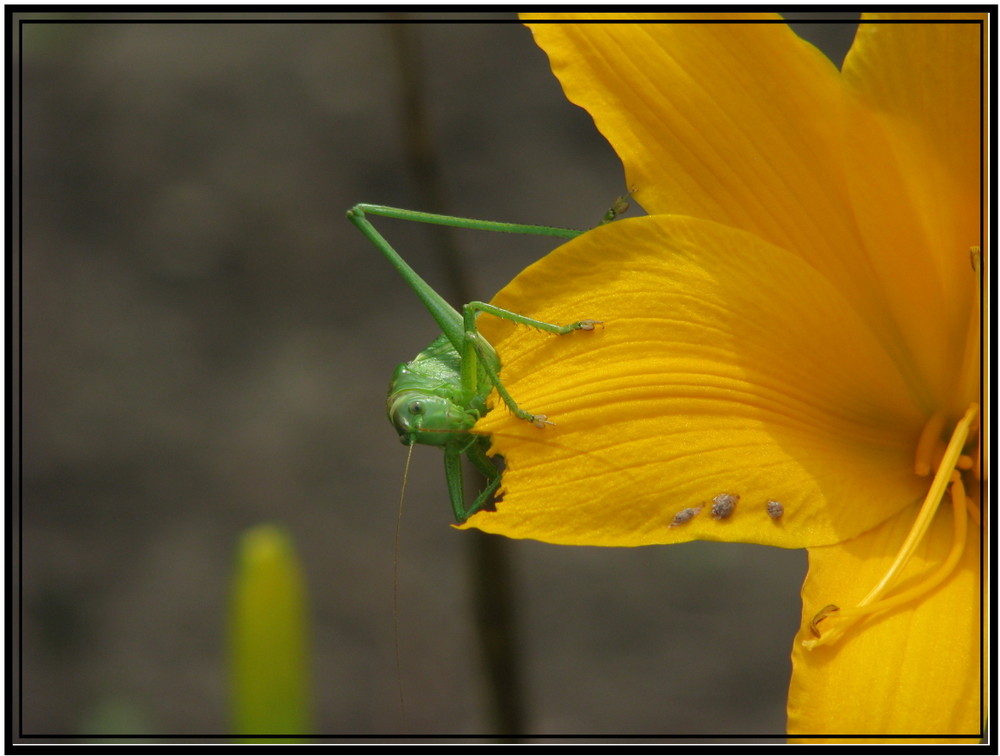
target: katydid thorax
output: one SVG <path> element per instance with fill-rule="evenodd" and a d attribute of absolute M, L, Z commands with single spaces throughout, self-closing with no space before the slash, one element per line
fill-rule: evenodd
<path fill-rule="evenodd" d="M 387 396 L 387 412 L 404 445 L 425 444 L 441 447 L 445 456 L 445 472 L 455 520 L 460 523 L 479 510 L 488 508 L 500 483 L 500 471 L 487 454 L 489 439 L 470 433 L 476 421 L 486 413 L 487 399 L 493 388 L 515 416 L 542 429 L 551 423 L 545 414 L 534 414 L 520 407 L 504 386 L 500 376 L 502 364 L 495 350 L 477 330 L 475 321 L 480 312 L 555 334 L 592 330 L 600 321 L 585 319 L 564 326 L 543 322 L 476 300 L 464 305 L 461 313 L 451 306 L 408 265 L 365 217 L 371 215 L 471 229 L 540 235 L 571 239 L 584 232 L 572 229 L 485 221 L 359 203 L 347 212 L 347 216 L 399 272 L 431 314 L 443 333 L 411 361 L 397 366 Z M 466 505 L 461 466 L 463 454 L 486 479 L 486 486 L 470 504 Z"/>

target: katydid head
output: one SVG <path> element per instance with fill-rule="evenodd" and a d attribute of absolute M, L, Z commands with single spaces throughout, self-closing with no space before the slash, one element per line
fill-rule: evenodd
<path fill-rule="evenodd" d="M 445 397 L 424 391 L 414 390 L 404 390 L 391 395 L 387 403 L 388 417 L 398 432 L 402 443 L 409 445 L 417 443 L 438 446 L 447 446 L 458 438 L 468 436 L 468 432 L 475 423 L 475 416 L 464 408 Z"/>

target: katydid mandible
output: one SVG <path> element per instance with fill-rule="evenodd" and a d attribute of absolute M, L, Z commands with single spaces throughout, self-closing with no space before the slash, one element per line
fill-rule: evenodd
<path fill-rule="evenodd" d="M 460 523 L 479 510 L 487 508 L 500 482 L 500 472 L 488 456 L 489 439 L 469 433 L 476 421 L 486 413 L 486 401 L 493 387 L 515 416 L 540 428 L 552 424 L 544 414 L 534 414 L 519 407 L 501 382 L 501 362 L 495 350 L 477 330 L 475 321 L 480 312 L 555 334 L 592 330 L 600 321 L 585 319 L 564 326 L 546 323 L 478 301 L 465 304 L 459 314 L 408 265 L 366 218 L 370 215 L 470 229 L 573 238 L 584 232 L 579 230 L 476 220 L 360 203 L 347 211 L 347 216 L 399 272 L 428 310 L 443 333 L 411 361 L 396 367 L 387 396 L 387 412 L 404 445 L 425 444 L 441 447 L 445 456 L 445 470 L 450 499 L 456 521 Z M 463 453 L 486 479 L 486 486 L 470 505 L 466 506 L 461 467 Z"/>

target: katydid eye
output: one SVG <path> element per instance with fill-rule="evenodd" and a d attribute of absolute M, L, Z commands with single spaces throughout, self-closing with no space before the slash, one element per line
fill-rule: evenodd
<path fill-rule="evenodd" d="M 408 406 L 408 410 L 411 414 L 415 415 L 419 415 L 423 414 L 425 409 L 424 404 L 420 401 L 412 401 Z"/>

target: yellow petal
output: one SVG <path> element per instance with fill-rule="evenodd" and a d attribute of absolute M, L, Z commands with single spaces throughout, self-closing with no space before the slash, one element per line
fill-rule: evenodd
<path fill-rule="evenodd" d="M 887 569 L 913 521 L 914 511 L 907 510 L 870 532 L 842 544 L 809 549 L 810 570 L 803 587 L 803 625 L 794 642 L 792 678 L 789 695 L 789 733 L 805 741 L 836 742 L 836 736 L 874 736 L 851 742 L 897 742 L 909 736 L 911 742 L 948 742 L 963 738 L 979 739 L 983 708 L 981 697 L 980 528 L 971 528 L 967 545 L 957 570 L 940 586 L 916 602 L 867 617 L 835 643 L 806 650 L 800 642 L 811 636 L 807 624 L 818 611 L 831 602 L 845 607 L 857 602 Z M 951 512 L 941 511 L 901 577 L 900 588 L 904 589 L 943 562 L 952 542 Z"/>
<path fill-rule="evenodd" d="M 530 412 L 547 414 L 557 425 L 542 430 L 513 417 L 502 404 L 477 425 L 477 431 L 492 434 L 493 450 L 504 456 L 503 499 L 495 513 L 478 513 L 468 523 L 489 532 L 561 543 L 600 545 L 640 545 L 697 539 L 747 541 L 794 547 L 837 542 L 867 530 L 922 497 L 926 483 L 912 474 L 912 449 L 924 421 L 902 379 L 859 318 L 830 283 L 799 258 L 743 232 L 698 219 L 652 215 L 605 225 L 573 240 L 521 274 L 493 300 L 498 305 L 548 322 L 567 323 L 589 317 L 604 321 L 603 328 L 556 337 L 482 318 L 479 325 L 501 355 L 503 382 L 518 403 Z M 710 517 L 711 499 L 722 492 L 741 496 L 735 514 L 724 521 Z M 668 528 L 677 511 L 708 505 L 688 523 Z M 781 501 L 785 515 L 776 522 L 765 511 L 767 500 Z"/>
<path fill-rule="evenodd" d="M 845 288 L 865 285 L 864 266 L 844 182 L 842 162 L 841 85 L 839 72 L 829 59 L 782 24 L 627 23 L 623 24 L 531 24 L 536 41 L 546 52 L 568 98 L 588 111 L 625 164 L 628 185 L 637 201 L 650 213 L 671 213 L 706 218 L 753 232 L 763 239 L 797 253 L 832 276 Z M 878 293 L 863 287 L 864 299 Z"/>
<path fill-rule="evenodd" d="M 893 151 L 915 199 L 921 224 L 936 242 L 979 230 L 978 177 L 980 169 L 981 77 L 984 62 L 983 35 L 985 14 L 932 14 L 942 23 L 862 23 L 844 66 L 843 77 L 846 87 L 874 112 L 890 135 Z M 912 20 L 913 14 L 877 15 L 880 20 Z M 944 250 L 936 249 L 938 256 L 945 257 Z"/>
<path fill-rule="evenodd" d="M 844 156 L 850 194 L 873 273 L 900 332 L 899 348 L 913 360 L 914 373 L 924 377 L 927 407 L 943 407 L 959 414 L 975 397 L 955 386 L 956 366 L 962 363 L 966 326 L 977 280 L 969 261 L 969 248 L 980 243 L 980 145 L 982 137 L 982 24 L 936 14 L 947 23 L 863 23 L 844 65 L 849 148 Z"/>

